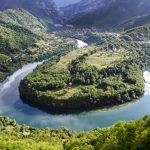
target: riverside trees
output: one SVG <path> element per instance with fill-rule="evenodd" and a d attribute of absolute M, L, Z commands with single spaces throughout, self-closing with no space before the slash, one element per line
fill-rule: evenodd
<path fill-rule="evenodd" d="M 62 128 L 56 130 L 50 129 L 37 129 L 29 126 L 16 124 L 16 122 L 7 117 L 2 117 L 1 115 L 0 120 L 0 138 L 1 142 L 0 143 L 0 149 L 5 150 L 3 149 L 15 150 L 13 149 L 30 150 L 65 150 L 63 149 L 70 150 L 75 150 L 73 149 L 79 150 L 83 149 L 90 150 L 106 150 L 110 149 L 121 150 L 131 149 L 136 150 L 147 150 L 150 145 L 150 117 L 146 116 L 142 119 L 136 121 L 124 122 L 126 121 L 119 122 L 108 128 L 97 128 L 90 131 L 82 132 L 76 132 L 72 131 Z"/>
<path fill-rule="evenodd" d="M 72 51 L 62 56 L 55 60 L 51 60 L 38 67 L 29 75 L 21 82 L 20 89 L 20 93 L 23 100 L 28 103 L 33 105 L 33 104 L 43 109 L 47 109 L 50 111 L 80 110 L 97 108 L 109 105 L 114 105 L 119 104 L 133 100 L 141 96 L 144 92 L 144 85 L 142 65 L 136 62 L 139 60 L 135 57 L 133 59 L 133 55 L 129 56 L 129 51 L 124 49 L 127 43 L 121 43 L 117 51 L 104 49 L 106 48 L 105 42 L 104 45 L 91 46 L 77 50 Z"/>

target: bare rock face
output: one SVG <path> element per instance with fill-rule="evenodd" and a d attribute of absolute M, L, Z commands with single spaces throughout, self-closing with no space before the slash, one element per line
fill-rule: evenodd
<path fill-rule="evenodd" d="M 44 20 L 46 22 L 51 24 L 54 23 L 62 23 L 62 20 L 58 9 L 53 0 L 0 0 L 0 10 L 10 9 L 15 8 L 20 8 L 24 9 L 28 11 L 35 16 L 39 18 Z"/>

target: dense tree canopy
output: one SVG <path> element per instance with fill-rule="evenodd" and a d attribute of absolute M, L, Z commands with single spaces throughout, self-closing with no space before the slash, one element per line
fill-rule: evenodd
<path fill-rule="evenodd" d="M 90 131 L 84 132 L 75 132 L 62 128 L 57 130 L 49 129 L 38 129 L 31 127 L 23 125 L 23 126 L 18 125 L 15 121 L 10 119 L 7 117 L 0 117 L 0 141 L 1 139 L 0 146 L 0 150 L 32 150 L 70 150 L 125 150 L 129 149 L 136 150 L 147 150 L 150 146 L 150 117 L 147 116 L 137 121 L 124 122 L 119 122 L 110 127 L 106 128 L 97 128 Z"/>
<path fill-rule="evenodd" d="M 142 51 L 141 45 L 134 43 L 134 41 L 126 41 L 123 35 L 119 38 L 112 35 L 108 36 L 99 37 L 99 44 L 95 46 L 91 46 L 78 50 L 74 50 L 60 57 L 55 60 L 51 60 L 36 68 L 33 73 L 29 75 L 21 82 L 20 89 L 20 93 L 23 100 L 28 103 L 33 105 L 33 104 L 43 109 L 47 109 L 50 111 L 71 110 L 76 110 L 91 109 L 100 107 L 108 105 L 114 105 L 119 104 L 130 101 L 136 99 L 144 93 L 143 66 L 145 66 L 145 61 L 142 59 L 140 54 Z M 107 38 L 109 42 L 103 39 Z M 148 55 L 144 55 L 143 57 Z"/>
<path fill-rule="evenodd" d="M 12 10 L 0 11 L 0 58 L 4 57 L 5 56 L 10 58 L 4 62 L 0 62 L 0 81 L 4 80 L 5 78 L 23 65 L 27 63 L 39 60 L 44 59 L 53 55 L 59 55 L 73 49 L 76 45 L 76 41 L 72 39 L 66 38 L 47 33 L 47 29 L 44 25 L 43 22 L 26 11 L 25 11 L 21 9 L 16 9 Z"/>

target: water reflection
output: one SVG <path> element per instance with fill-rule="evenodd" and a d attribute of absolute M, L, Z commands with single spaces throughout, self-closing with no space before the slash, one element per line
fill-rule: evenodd
<path fill-rule="evenodd" d="M 21 80 L 22 79 L 29 73 L 39 64 L 42 62 L 37 62 L 39 63 L 35 63 L 27 65 L 21 69 L 16 72 L 0 85 L 0 112 L 4 115 L 6 115 L 15 119 L 18 123 L 23 124 L 32 125 L 32 126 L 41 128 L 43 127 L 58 128 L 62 126 L 74 130 L 89 130 L 100 126 L 103 127 L 111 125 L 119 120 L 127 120 L 136 119 L 145 115 L 150 114 L 150 68 L 147 69 L 144 74 L 145 82 L 146 80 L 145 87 L 145 95 L 138 100 L 137 100 L 133 102 L 124 104 L 119 106 L 115 106 L 110 108 L 105 108 L 100 110 L 94 111 L 85 112 L 77 114 L 58 115 L 50 114 L 49 114 L 38 109 L 27 105 L 22 102 L 19 96 L 18 87 Z"/>

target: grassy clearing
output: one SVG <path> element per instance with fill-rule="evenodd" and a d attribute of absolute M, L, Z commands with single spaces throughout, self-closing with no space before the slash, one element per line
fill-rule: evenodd
<path fill-rule="evenodd" d="M 87 46 L 89 47 L 73 50 L 75 51 L 72 51 L 64 56 L 61 57 L 59 62 L 57 63 L 55 67 L 58 69 L 67 69 L 67 67 L 71 61 L 84 54 L 94 50 L 96 47 L 94 46 Z"/>
<path fill-rule="evenodd" d="M 123 50 L 119 50 L 114 52 L 104 52 L 100 51 L 88 57 L 85 62 L 86 64 L 97 67 L 98 69 L 102 69 L 104 68 L 113 66 L 113 65 L 118 63 L 119 62 L 124 60 L 125 50 L 121 49 Z"/>
<path fill-rule="evenodd" d="M 57 100 L 67 100 L 72 97 L 80 91 L 81 91 L 79 87 L 77 86 L 73 86 L 75 87 L 69 87 L 65 89 L 62 89 L 58 91 L 52 92 L 57 98 Z"/>

